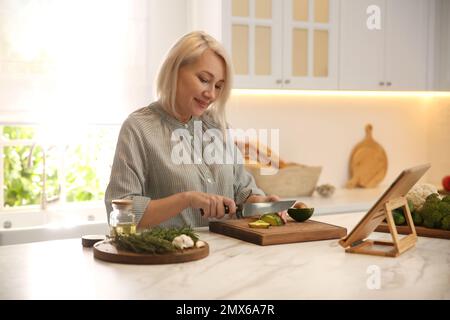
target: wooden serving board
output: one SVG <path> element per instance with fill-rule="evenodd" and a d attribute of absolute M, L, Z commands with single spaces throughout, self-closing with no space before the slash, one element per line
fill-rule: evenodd
<path fill-rule="evenodd" d="M 435 238 L 450 239 L 450 231 L 441 229 L 437 229 L 429 228 L 421 226 L 415 226 L 415 229 L 418 236 L 428 237 Z M 390 233 L 388 225 L 384 222 L 383 222 L 374 230 L 377 232 L 385 232 Z M 409 227 L 405 225 L 406 226 L 396 226 L 398 234 L 410 234 Z"/>
<path fill-rule="evenodd" d="M 112 244 L 111 240 L 104 240 L 106 241 L 97 242 L 93 248 L 95 258 L 106 261 L 111 262 L 129 264 L 165 264 L 178 263 L 199 260 L 208 256 L 209 254 L 209 247 L 207 243 L 201 248 L 192 248 L 181 251 L 174 252 L 163 254 L 142 254 L 119 250 L 117 247 Z"/>
<path fill-rule="evenodd" d="M 366 188 L 372 188 L 378 185 L 384 178 L 387 172 L 388 161 L 385 151 L 381 145 L 374 140 L 372 133 L 372 125 L 368 124 L 365 129 L 366 135 L 364 139 L 354 147 L 351 154 L 350 161 L 350 171 L 351 179 L 347 182 L 346 187 L 351 188 L 359 187 Z"/>
<path fill-rule="evenodd" d="M 260 229 L 250 228 L 248 225 L 249 222 L 255 221 L 255 218 L 240 219 L 221 221 L 213 221 L 209 223 L 209 231 L 221 234 L 263 246 L 269 245 L 301 242 L 334 239 L 338 239 L 346 236 L 347 232 L 346 228 L 311 220 L 303 222 L 297 222 L 289 219 L 287 224 L 280 226 L 272 226 L 267 229 Z"/>

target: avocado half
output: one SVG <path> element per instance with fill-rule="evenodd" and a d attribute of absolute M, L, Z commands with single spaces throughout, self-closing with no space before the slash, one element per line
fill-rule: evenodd
<path fill-rule="evenodd" d="M 270 227 L 270 223 L 268 223 L 262 220 L 259 220 L 255 221 L 248 223 L 249 227 L 251 228 L 266 229 Z"/>
<path fill-rule="evenodd" d="M 303 222 L 307 220 L 313 215 L 314 209 L 315 208 L 289 208 L 287 212 L 289 216 L 293 219 L 298 222 Z"/>

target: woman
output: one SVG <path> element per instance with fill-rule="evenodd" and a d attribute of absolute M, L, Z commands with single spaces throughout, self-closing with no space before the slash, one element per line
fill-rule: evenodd
<path fill-rule="evenodd" d="M 108 216 L 112 210 L 111 201 L 115 199 L 127 198 L 133 200 L 133 210 L 136 215 L 139 229 L 158 225 L 164 227 L 182 226 L 189 225 L 193 227 L 207 226 L 209 218 L 222 218 L 225 214 L 224 206 L 228 206 L 231 217 L 236 213 L 236 203 L 251 202 L 263 202 L 279 200 L 278 196 L 267 196 L 256 186 L 253 178 L 244 168 L 242 164 L 227 164 L 207 163 L 202 157 L 202 153 L 195 153 L 195 147 L 191 148 L 192 140 L 201 141 L 204 148 L 205 139 L 195 140 L 196 135 L 202 134 L 211 129 L 219 129 L 223 134 L 226 128 L 225 105 L 231 91 L 232 73 L 229 59 L 223 47 L 215 39 L 203 32 L 192 32 L 181 38 L 170 51 L 159 73 L 157 84 L 158 101 L 132 113 L 123 124 L 119 135 L 109 184 L 106 191 L 105 200 Z M 180 154 L 173 151 L 182 143 L 186 150 L 194 151 L 194 159 L 190 163 L 180 161 Z M 174 133 L 184 132 L 185 136 Z M 188 158 L 192 160 L 190 153 Z"/>

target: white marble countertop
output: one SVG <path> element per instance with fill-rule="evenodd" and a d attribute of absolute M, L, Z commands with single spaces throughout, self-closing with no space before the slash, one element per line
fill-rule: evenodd
<path fill-rule="evenodd" d="M 0 299 L 223 299 L 426 299 L 450 299 L 450 240 L 420 237 L 415 247 L 395 258 L 346 253 L 336 240 L 319 241 L 263 247 L 224 236 L 212 233 L 207 230 L 199 230 L 200 238 L 210 244 L 210 255 L 202 260 L 171 265 L 129 265 L 104 262 L 93 258 L 92 249 L 82 248 L 80 239 L 59 240 L 6 246 L 0 246 Z M 318 216 L 313 219 L 347 227 L 349 232 L 365 213 L 350 213 Z M 386 238 L 387 234 L 375 233 L 370 238 Z"/>

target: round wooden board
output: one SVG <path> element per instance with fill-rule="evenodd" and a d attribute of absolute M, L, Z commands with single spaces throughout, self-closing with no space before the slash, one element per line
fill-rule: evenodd
<path fill-rule="evenodd" d="M 209 254 L 209 247 L 207 243 L 201 248 L 192 248 L 170 253 L 162 254 L 142 254 L 119 250 L 112 244 L 111 240 L 106 240 L 104 241 L 98 242 L 93 246 L 94 253 L 94 257 L 98 259 L 110 262 L 129 264 L 163 264 L 178 263 L 199 260 L 208 256 Z"/>

